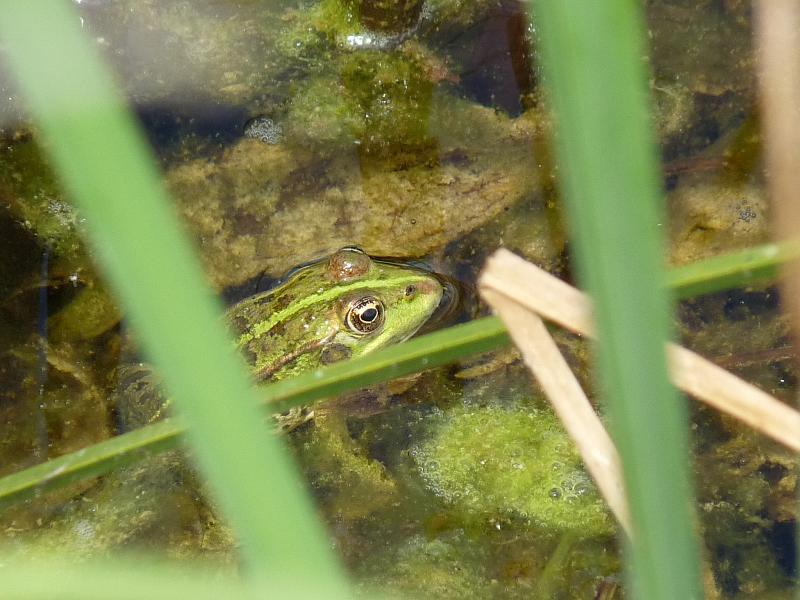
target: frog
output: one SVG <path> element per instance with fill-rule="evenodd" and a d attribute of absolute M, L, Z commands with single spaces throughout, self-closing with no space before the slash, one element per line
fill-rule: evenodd
<path fill-rule="evenodd" d="M 247 298 L 228 308 L 223 317 L 256 385 L 282 379 L 332 363 L 373 352 L 411 337 L 433 316 L 445 296 L 446 281 L 423 269 L 373 258 L 356 247 L 344 247 L 326 258 L 293 270 L 274 288 Z M 59 509 L 55 516 L 17 545 L 27 555 L 65 550 L 81 557 L 102 555 L 118 548 L 138 547 L 183 556 L 217 556 L 234 563 L 236 540 L 216 511 L 205 485 L 182 450 L 174 450 L 136 462 L 110 474 Z M 137 379 L 119 394 L 116 407 L 120 430 L 129 430 L 165 417 L 170 411 L 170 402 L 151 378 L 152 371 L 143 364 Z M 346 431 L 334 426 L 328 431 Z"/>
<path fill-rule="evenodd" d="M 340 249 L 328 257 L 294 269 L 275 287 L 244 299 L 229 308 L 222 317 L 232 333 L 235 346 L 245 360 L 255 383 L 276 381 L 350 358 L 361 356 L 407 339 L 413 335 L 430 319 L 442 302 L 447 284 L 444 280 L 425 270 L 405 264 L 374 259 L 357 247 L 349 246 Z M 154 384 L 157 380 L 146 365 L 142 370 L 128 370 L 124 393 L 119 396 L 116 408 L 120 431 L 127 431 L 162 418 L 168 411 L 170 402 L 165 400 Z M 302 410 L 275 418 L 284 430 L 289 431 L 303 422 L 312 414 Z"/>

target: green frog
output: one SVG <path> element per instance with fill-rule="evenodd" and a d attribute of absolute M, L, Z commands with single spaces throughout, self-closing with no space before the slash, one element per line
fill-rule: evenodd
<path fill-rule="evenodd" d="M 329 258 L 297 270 L 281 285 L 275 289 L 249 298 L 233 306 L 225 315 L 235 332 L 238 347 L 245 355 L 257 380 L 276 379 L 350 357 L 361 355 L 404 340 L 411 336 L 430 318 L 442 299 L 443 288 L 439 280 L 427 272 L 406 266 L 377 261 L 355 248 L 343 248 Z"/>
<path fill-rule="evenodd" d="M 225 319 L 233 331 L 235 342 L 250 366 L 255 381 L 275 380 L 351 357 L 359 356 L 410 337 L 433 315 L 443 296 L 444 287 L 436 277 L 423 270 L 373 259 L 356 248 L 343 248 L 328 258 L 295 270 L 276 288 L 241 301 L 226 312 Z M 28 552 L 70 551 L 78 555 L 94 555 L 133 545 L 154 550 L 169 548 L 170 555 L 217 555 L 230 562 L 236 542 L 202 492 L 204 485 L 180 451 L 172 451 L 140 461 L 110 474 L 59 511 L 58 515 L 35 533 L 34 540 L 21 541 Z M 123 390 L 117 403 L 121 429 L 130 429 L 160 418 L 167 404 L 146 375 L 149 371 L 143 367 L 132 385 Z M 326 430 L 335 435 L 347 430 L 335 423 Z"/>
<path fill-rule="evenodd" d="M 245 299 L 228 309 L 224 317 L 233 332 L 236 345 L 248 363 L 255 381 L 274 381 L 351 357 L 360 356 L 408 338 L 430 319 L 442 300 L 444 288 L 439 279 L 427 272 L 413 267 L 376 260 L 357 248 L 345 247 L 326 258 L 295 270 L 277 287 Z M 151 379 L 145 377 L 137 392 L 127 388 L 116 405 L 121 429 L 126 430 L 146 424 L 162 416 L 165 404 L 160 394 L 152 393 Z M 285 428 L 291 429 L 300 417 L 296 412 L 287 419 L 279 419 Z"/>

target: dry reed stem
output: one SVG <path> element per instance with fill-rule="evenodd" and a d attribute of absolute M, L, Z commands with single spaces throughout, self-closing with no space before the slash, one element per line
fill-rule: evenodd
<path fill-rule="evenodd" d="M 800 413 L 775 398 L 689 350 L 671 342 L 667 350 L 671 380 L 678 388 L 715 408 L 731 415 L 795 451 L 800 453 Z M 530 309 L 544 318 L 582 335 L 594 336 L 591 302 L 585 294 L 543 270 L 506 250 L 500 249 L 489 258 L 479 281 L 481 290 L 493 290 Z"/>
<path fill-rule="evenodd" d="M 759 0 L 754 3 L 754 10 L 762 127 L 764 134 L 767 178 L 772 205 L 773 229 L 778 239 L 785 240 L 797 239 L 800 229 L 800 134 L 800 6 L 799 0 Z M 792 322 L 795 344 L 800 344 L 800 261 L 794 260 L 783 265 L 782 300 Z"/>
<path fill-rule="evenodd" d="M 523 359 L 538 381 L 579 451 L 588 470 L 617 520 L 630 538 L 631 534 L 630 517 L 625 493 L 620 459 L 615 447 L 575 376 L 540 317 L 535 313 L 493 289 L 482 287 L 481 294 L 504 322 L 512 339 L 523 355 Z"/>

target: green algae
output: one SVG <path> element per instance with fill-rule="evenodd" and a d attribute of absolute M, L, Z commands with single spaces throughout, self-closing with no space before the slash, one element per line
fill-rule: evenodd
<path fill-rule="evenodd" d="M 387 155 L 400 149 L 428 146 L 432 143 L 428 131 L 431 108 L 433 84 L 425 75 L 421 64 L 397 52 L 360 52 L 347 50 L 340 53 L 322 74 L 310 77 L 296 89 L 288 103 L 289 109 L 284 122 L 284 129 L 289 144 L 302 148 L 313 148 L 325 155 L 343 147 L 349 148 L 357 144 L 362 152 Z"/>
<path fill-rule="evenodd" d="M 288 22 L 278 33 L 275 40 L 275 50 L 280 59 L 278 63 L 282 69 L 289 71 L 301 71 L 305 74 L 330 72 L 332 63 L 340 50 L 337 42 L 347 32 L 359 28 L 357 18 L 352 9 L 345 3 L 338 0 L 324 0 L 304 10 L 300 11 L 289 11 L 285 17 Z"/>
<path fill-rule="evenodd" d="M 49 318 L 48 325 L 50 339 L 54 341 L 73 340 L 86 340 L 98 337 L 116 325 L 121 320 L 121 312 L 110 292 L 102 281 L 96 279 L 81 289 L 67 306 Z"/>
<path fill-rule="evenodd" d="M 105 556 L 119 550 L 151 552 L 176 558 L 197 558 L 201 556 L 215 561 L 215 569 L 236 564 L 235 541 L 230 528 L 217 520 L 216 509 L 207 502 L 208 495 L 197 493 L 202 487 L 194 470 L 188 466 L 184 453 L 168 452 L 121 469 L 59 506 L 43 519 L 43 525 L 29 531 L 21 530 L 16 522 L 7 522 L 3 549 L 6 554 L 28 558 L 45 557 L 55 552 L 67 553 L 77 560 Z"/>
<path fill-rule="evenodd" d="M 424 0 L 361 0 L 356 3 L 360 21 L 369 29 L 375 31 L 401 32 L 413 26 L 417 20 L 423 8 Z"/>
<path fill-rule="evenodd" d="M 303 85 L 293 98 L 283 126 L 288 144 L 302 148 L 312 148 L 323 154 L 331 153 L 344 146 L 352 146 L 354 142 L 362 137 L 366 125 L 364 115 L 360 112 L 340 80 L 335 77 L 320 77 Z"/>
<path fill-rule="evenodd" d="M 446 599 L 493 598 L 508 600 L 531 598 L 593 598 L 604 581 L 613 580 L 620 571 L 619 557 L 603 540 L 582 538 L 574 532 L 552 536 L 530 529 L 526 531 L 517 528 L 493 529 L 478 534 L 462 529 L 455 529 L 432 536 L 418 534 L 409 536 L 362 564 L 357 571 L 360 593 L 379 590 L 390 597 Z"/>
<path fill-rule="evenodd" d="M 21 140 L 13 141 L 0 149 L 0 162 L 4 167 L 0 172 L 0 200 L 22 225 L 34 233 L 44 246 L 51 247 L 56 254 L 75 260 L 83 258 L 86 253 L 80 235 L 80 217 L 73 207 L 65 201 L 55 176 L 43 157 L 39 148 L 31 136 L 23 136 Z"/>
<path fill-rule="evenodd" d="M 496 0 L 427 0 L 425 8 L 431 21 L 440 25 L 456 25 L 460 28 L 466 28 L 487 15 L 497 4 Z"/>
<path fill-rule="evenodd" d="M 335 521 L 352 523 L 380 510 L 386 510 L 394 503 L 399 501 L 397 483 L 389 474 L 381 463 L 372 459 L 348 432 L 342 415 L 319 415 L 306 432 L 300 432 L 293 440 L 299 458 L 303 466 L 307 480 L 318 496 L 327 514 Z"/>
<path fill-rule="evenodd" d="M 432 438 L 412 451 L 422 477 L 433 492 L 466 518 L 516 516 L 549 530 L 578 530 L 587 536 L 611 534 L 613 524 L 590 479 L 582 467 L 578 453 L 552 413 L 542 410 L 510 410 L 495 407 L 477 408 L 465 407 L 454 410 L 434 432 Z"/>
<path fill-rule="evenodd" d="M 796 514 L 797 476 L 796 458 L 788 451 L 766 441 L 750 430 L 716 416 L 701 413 L 696 420 L 703 426 L 702 437 L 707 446 L 699 449 L 695 467 L 697 475 L 699 515 L 706 546 L 713 559 L 712 566 L 716 581 L 724 593 L 744 597 L 761 597 L 770 590 L 791 589 L 790 568 L 776 548 L 791 539 Z"/>
<path fill-rule="evenodd" d="M 430 145 L 429 128 L 433 85 L 425 76 L 421 66 L 414 61 L 396 52 L 380 53 L 352 53 L 344 56 L 340 64 L 340 77 L 353 97 L 359 110 L 364 116 L 365 128 L 359 137 L 366 151 L 387 153 L 398 147 L 414 147 Z"/>
<path fill-rule="evenodd" d="M 377 11 L 374 18 L 367 17 L 367 21 L 380 21 L 386 29 L 395 29 L 385 19 L 390 19 L 393 9 L 403 13 L 417 2 L 408 2 L 409 6 L 390 6 L 334 0 L 324 0 L 306 11 L 290 13 L 291 24 L 282 31 L 276 42 L 277 51 L 287 63 L 287 70 L 303 74 L 303 83 L 293 86 L 286 101 L 288 108 L 284 125 L 289 143 L 304 148 L 314 148 L 326 155 L 338 148 L 360 144 L 362 151 L 386 154 L 398 148 L 415 147 L 429 142 L 427 131 L 431 101 L 432 83 L 420 63 L 409 55 L 390 48 L 395 45 L 382 36 L 368 33 L 369 25 L 362 25 L 362 12 Z M 359 49 L 358 43 L 366 43 L 367 49 Z"/>
<path fill-rule="evenodd" d="M 470 544 L 463 534 L 454 534 L 441 539 L 430 540 L 420 535 L 412 536 L 394 551 L 372 561 L 363 576 L 367 583 L 361 590 L 363 597 L 370 597 L 372 592 L 379 589 L 383 592 L 389 591 L 389 597 L 406 598 L 410 597 L 443 599 L 478 599 L 488 597 L 488 591 L 499 591 L 500 586 L 491 580 L 484 566 L 485 556 L 479 549 L 476 553 L 476 544 Z"/>

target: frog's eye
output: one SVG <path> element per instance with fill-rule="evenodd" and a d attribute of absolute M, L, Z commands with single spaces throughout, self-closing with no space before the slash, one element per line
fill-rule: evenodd
<path fill-rule="evenodd" d="M 348 307 L 345 317 L 346 326 L 353 332 L 359 334 L 366 334 L 374 332 L 383 324 L 384 318 L 384 306 L 382 302 L 376 298 L 371 296 L 366 296 L 352 301 Z"/>

